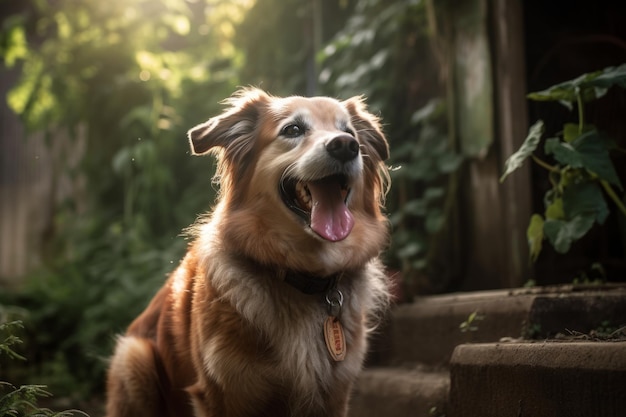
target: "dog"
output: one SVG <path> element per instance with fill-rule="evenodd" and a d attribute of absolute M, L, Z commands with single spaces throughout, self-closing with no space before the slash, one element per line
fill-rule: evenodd
<path fill-rule="evenodd" d="M 216 181 L 220 184 L 214 208 L 191 227 L 192 238 L 184 258 L 144 311 L 118 340 L 107 371 L 107 417 L 192 417 L 282 417 L 347 416 L 350 390 L 365 360 L 368 333 L 378 323 L 389 302 L 388 280 L 379 256 L 389 242 L 388 222 L 383 212 L 384 198 L 390 182 L 384 161 L 389 157 L 389 148 L 378 118 L 368 111 L 361 96 L 342 101 L 326 97 L 276 97 L 256 88 L 243 88 L 226 100 L 223 113 L 189 130 L 188 135 L 193 155 L 217 154 Z"/>

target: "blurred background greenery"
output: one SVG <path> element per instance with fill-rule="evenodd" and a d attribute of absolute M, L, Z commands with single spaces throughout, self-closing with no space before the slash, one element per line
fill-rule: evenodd
<path fill-rule="evenodd" d="M 525 138 L 528 111 L 534 118 L 542 112 L 525 104 L 526 82 L 534 89 L 607 65 L 626 61 L 626 47 L 604 54 L 610 61 L 581 57 L 565 71 L 553 64 L 557 34 L 576 31 L 583 25 L 571 16 L 556 24 L 564 6 L 547 6 L 538 0 L 527 2 L 526 22 L 521 15 L 521 2 L 434 0 L 0 0 L 0 92 L 7 98 L 0 106 L 1 208 L 0 323 L 18 318 L 24 321 L 20 351 L 29 361 L 15 363 L 0 355 L 0 379 L 47 384 L 52 392 L 74 404 L 103 391 L 105 364 L 116 336 L 143 308 L 181 258 L 187 242 L 180 232 L 211 206 L 216 192 L 211 182 L 213 163 L 209 158 L 191 158 L 185 136 L 187 129 L 221 112 L 221 102 L 240 86 L 255 85 L 275 95 L 328 95 L 341 98 L 364 94 L 372 112 L 381 115 L 392 152 L 389 164 L 394 184 L 386 204 L 393 232 L 385 260 L 390 270 L 400 272 L 403 295 L 522 285 L 528 278 L 525 230 L 532 204 L 541 203 L 542 184 L 539 179 L 531 197 L 529 168 L 500 188 L 498 181 L 504 161 Z M 582 2 L 571 13 L 592 21 Z M 610 259 L 623 257 L 623 246 L 611 246 Z M 595 19 L 589 30 L 612 27 L 604 23 L 604 17 Z M 538 263 L 550 268 L 554 263 L 548 252 Z"/>
<path fill-rule="evenodd" d="M 41 238 L 26 275 L 0 296 L 0 306 L 26 323 L 19 335 L 25 342 L 22 353 L 29 361 L 22 364 L 2 364 L 3 378 L 44 383 L 54 392 L 82 400 L 103 389 L 103 371 L 115 337 L 138 314 L 182 256 L 186 243 L 180 232 L 211 205 L 216 191 L 211 184 L 212 164 L 208 159 L 190 157 L 185 138 L 186 129 L 222 111 L 220 102 L 239 86 L 256 85 L 276 95 L 328 95 L 344 98 L 364 93 L 373 112 L 381 114 L 394 152 L 394 167 L 421 159 L 427 165 L 392 171 L 403 200 L 389 199 L 395 225 L 411 223 L 413 227 L 398 230 L 388 262 L 393 269 L 424 261 L 426 237 L 440 229 L 442 212 L 425 210 L 446 197 L 441 176 L 454 171 L 462 159 L 448 150 L 442 83 L 432 55 L 420 65 L 418 56 L 404 52 L 418 42 L 428 46 L 425 2 L 363 1 L 238 0 L 234 1 L 183 0 L 56 0 L 3 2 L 0 38 L 4 77 L 14 81 L 6 89 L 6 101 L 24 128 L 20 140 L 42 142 L 41 155 L 29 155 L 30 160 L 48 155 L 51 192 L 44 204 Z M 411 79 L 416 67 L 424 68 L 433 83 L 411 86 Z M 417 201 L 416 181 L 434 184 L 425 199 Z M 423 143 L 415 141 L 420 125 L 425 132 Z"/>

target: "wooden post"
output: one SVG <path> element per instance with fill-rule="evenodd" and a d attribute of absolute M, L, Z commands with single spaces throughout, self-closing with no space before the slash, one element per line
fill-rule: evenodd
<path fill-rule="evenodd" d="M 467 251 L 466 274 L 464 290 L 519 287 L 529 279 L 528 250 L 526 240 L 526 230 L 531 211 L 531 195 L 530 168 L 528 164 L 505 181 L 502 185 L 499 181 L 505 160 L 520 147 L 526 136 L 528 127 L 526 93 L 522 2 L 518 0 L 491 0 L 489 4 L 492 62 L 494 93 L 494 117 L 495 139 L 484 158 L 475 158 L 468 163 L 464 199 L 467 209 L 464 222 L 465 232 L 464 247 Z"/>
<path fill-rule="evenodd" d="M 498 163 L 500 176 L 506 159 L 521 146 L 528 132 L 528 121 L 524 31 L 523 20 L 523 5 L 521 0 L 493 0 L 492 9 L 494 68 L 496 87 L 495 101 L 496 105 L 496 128 L 498 140 Z M 526 231 L 532 210 L 531 165 L 528 163 L 499 186 L 501 204 L 500 209 L 503 214 L 503 243 L 507 253 L 507 275 L 501 278 L 501 287 L 512 287 L 521 286 L 531 278 Z"/>
<path fill-rule="evenodd" d="M 506 159 L 519 148 L 526 136 L 528 127 L 525 78 L 524 41 L 522 5 L 521 0 L 474 0 L 454 10 L 455 21 L 454 52 L 455 105 L 459 146 L 470 158 L 462 175 L 460 199 L 460 223 L 463 236 L 461 246 L 464 255 L 463 290 L 473 290 L 516 287 L 522 285 L 529 279 L 528 254 L 526 239 L 526 231 L 531 209 L 530 168 L 526 166 L 501 184 L 499 180 Z"/>

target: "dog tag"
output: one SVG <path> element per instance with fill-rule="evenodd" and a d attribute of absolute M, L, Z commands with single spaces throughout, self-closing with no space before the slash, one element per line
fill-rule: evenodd
<path fill-rule="evenodd" d="M 328 316 L 324 323 L 324 336 L 327 348 L 331 357 L 335 361 L 344 361 L 346 354 L 346 343 L 343 328 L 338 318 L 332 316 Z"/>

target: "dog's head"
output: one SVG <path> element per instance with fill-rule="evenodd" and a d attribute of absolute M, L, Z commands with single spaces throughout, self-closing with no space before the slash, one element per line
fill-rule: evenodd
<path fill-rule="evenodd" d="M 224 113 L 190 130 L 189 137 L 193 153 L 199 155 L 218 150 L 218 166 L 216 176 L 220 184 L 220 196 L 215 216 L 219 216 L 220 227 L 230 247 L 267 264 L 275 263 L 290 268 L 328 272 L 360 264 L 379 253 L 386 240 L 387 225 L 381 210 L 387 176 L 383 161 L 389 157 L 388 145 L 377 118 L 368 112 L 361 98 L 357 97 L 342 102 L 326 97 L 305 98 L 299 97 L 278 98 L 270 96 L 258 89 L 243 89 L 227 100 L 229 107 Z"/>

